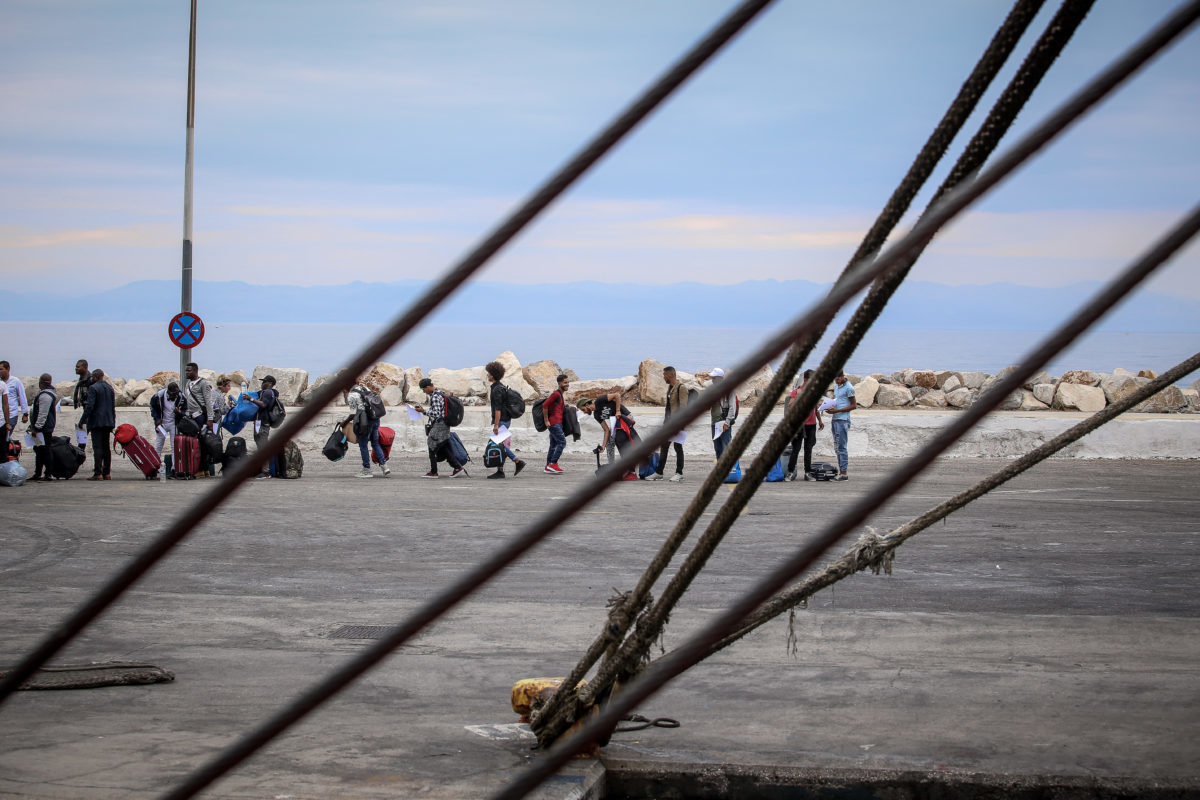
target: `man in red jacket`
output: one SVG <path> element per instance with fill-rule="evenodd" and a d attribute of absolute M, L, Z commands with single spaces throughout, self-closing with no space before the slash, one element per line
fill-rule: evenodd
<path fill-rule="evenodd" d="M 548 474 L 563 474 L 564 470 L 557 463 L 566 445 L 566 439 L 563 429 L 564 405 L 564 397 L 569 385 L 569 379 L 565 374 L 561 374 L 556 377 L 557 389 L 548 396 L 542 406 L 548 431 L 550 436 L 550 445 L 544 472 Z"/>

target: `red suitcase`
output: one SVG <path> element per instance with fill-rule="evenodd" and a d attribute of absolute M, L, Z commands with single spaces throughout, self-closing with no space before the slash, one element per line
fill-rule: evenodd
<path fill-rule="evenodd" d="M 173 441 L 173 468 L 177 479 L 192 479 L 199 470 L 200 462 L 200 448 L 199 439 L 195 437 L 176 434 Z"/>
<path fill-rule="evenodd" d="M 139 434 L 135 433 L 132 439 L 121 444 L 125 455 L 140 469 L 147 480 L 156 478 L 161 465 L 161 460 L 159 454 L 149 442 Z"/>
<path fill-rule="evenodd" d="M 379 442 L 384 454 L 384 460 L 390 460 L 390 451 L 394 441 L 395 436 L 395 432 L 392 428 L 381 426 L 379 430 Z M 370 449 L 372 463 L 380 463 L 373 447 Z"/>

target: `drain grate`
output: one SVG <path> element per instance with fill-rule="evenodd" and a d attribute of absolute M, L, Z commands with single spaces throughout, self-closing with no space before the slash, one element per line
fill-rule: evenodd
<path fill-rule="evenodd" d="M 378 640 L 383 638 L 391 628 L 383 625 L 343 625 L 330 632 L 329 638 L 365 640 Z"/>

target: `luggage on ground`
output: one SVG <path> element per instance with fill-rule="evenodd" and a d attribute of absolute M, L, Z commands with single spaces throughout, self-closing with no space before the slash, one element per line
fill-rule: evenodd
<path fill-rule="evenodd" d="M 227 441 L 221 462 L 222 464 L 222 475 L 225 471 L 234 469 L 237 465 L 238 461 L 247 457 L 248 453 L 247 445 L 245 439 L 239 436 L 233 436 Z"/>
<path fill-rule="evenodd" d="M 638 468 L 638 475 L 640 479 L 647 479 L 657 471 L 659 461 L 659 457 L 658 453 L 652 453 L 647 461 Z"/>
<path fill-rule="evenodd" d="M 838 469 L 834 465 L 824 462 L 812 462 L 810 473 L 816 481 L 829 481 L 834 479 L 838 473 Z"/>
<path fill-rule="evenodd" d="M 53 478 L 68 479 L 74 476 L 86 459 L 85 451 L 73 443 L 69 437 L 52 437 L 49 446 L 49 470 Z"/>
<path fill-rule="evenodd" d="M 200 439 L 204 454 L 207 456 L 209 463 L 216 465 L 222 464 L 224 455 L 224 451 L 223 444 L 219 435 L 210 432 L 206 432 L 201 435 Z"/>
<path fill-rule="evenodd" d="M 450 453 L 460 465 L 464 465 L 471 460 L 469 455 L 461 440 L 456 433 L 451 432 L 450 437 L 446 445 Z"/>
<path fill-rule="evenodd" d="M 288 441 L 281 452 L 274 457 L 271 471 L 274 478 L 297 479 L 302 478 L 303 468 L 303 458 L 298 446 L 292 441 Z"/>
<path fill-rule="evenodd" d="M 179 418 L 176 422 L 176 432 L 180 435 L 195 437 L 199 436 L 201 429 L 199 423 L 192 417 L 185 415 Z"/>
<path fill-rule="evenodd" d="M 393 428 L 381 426 L 379 430 L 379 443 L 384 455 L 384 461 L 390 459 L 390 453 L 395 437 L 395 432 Z M 379 463 L 379 460 L 373 447 L 370 448 L 371 454 L 371 459 L 373 463 Z"/>
<path fill-rule="evenodd" d="M 24 484 L 28 477 L 28 472 L 25 467 L 16 461 L 9 461 L 0 464 L 0 485 L 12 487 L 18 487 Z"/>
<path fill-rule="evenodd" d="M 236 415 L 232 409 L 222 417 L 220 426 L 232 435 L 235 435 L 241 432 L 245 425 L 245 421 Z"/>
<path fill-rule="evenodd" d="M 460 424 L 463 420 L 465 412 L 462 402 L 457 398 L 448 394 L 445 397 L 445 419 L 449 427 L 454 427 Z"/>
<path fill-rule="evenodd" d="M 348 450 L 347 437 L 342 427 L 336 427 L 327 440 L 322 450 L 323 455 L 330 461 L 335 462 L 342 460 L 345 456 Z"/>
<path fill-rule="evenodd" d="M 785 463 L 782 457 L 774 463 L 765 477 L 763 482 L 779 482 L 784 481 L 786 474 Z"/>
<path fill-rule="evenodd" d="M 541 432 L 546 431 L 548 427 L 545 418 L 543 405 L 546 399 L 544 398 L 538 400 L 532 405 L 531 412 L 533 424 L 536 431 Z"/>
<path fill-rule="evenodd" d="M 176 479 L 192 479 L 199 470 L 200 466 L 200 443 L 197 437 L 180 434 L 176 434 L 173 439 L 173 467 Z"/>
<path fill-rule="evenodd" d="M 114 431 L 114 438 L 117 443 L 123 445 L 127 444 L 139 435 L 135 426 L 131 424 L 125 423 L 116 427 Z"/>
<path fill-rule="evenodd" d="M 143 437 L 136 430 L 133 425 L 122 425 L 117 428 L 115 435 L 121 451 L 142 473 L 147 480 L 157 477 L 158 472 L 162 465 L 158 451 Z M 132 429 L 132 438 L 123 438 L 129 436 L 129 431 L 122 431 L 123 428 Z"/>
<path fill-rule="evenodd" d="M 733 467 L 723 482 L 726 483 L 736 483 L 741 480 L 742 474 L 740 467 L 740 459 Z"/>
<path fill-rule="evenodd" d="M 20 442 L 10 436 L 8 443 L 7 453 L 4 454 L 4 460 L 11 462 L 19 460 L 22 450 L 22 446 Z"/>
<path fill-rule="evenodd" d="M 504 454 L 502 447 L 497 443 L 489 439 L 485 448 L 483 462 L 484 467 L 490 469 L 500 468 L 503 464 Z"/>

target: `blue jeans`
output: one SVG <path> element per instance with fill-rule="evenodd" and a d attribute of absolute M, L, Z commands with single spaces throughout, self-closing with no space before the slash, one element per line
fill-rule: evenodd
<path fill-rule="evenodd" d="M 562 424 L 555 424 L 548 426 L 550 441 L 550 446 L 547 457 L 546 465 L 556 463 L 563 453 L 566 443 L 566 437 L 564 433 Z"/>
<path fill-rule="evenodd" d="M 368 436 L 359 436 L 358 441 L 363 467 L 368 470 L 371 465 L 369 447 L 373 448 L 374 454 L 378 459 L 380 464 L 386 463 L 386 459 L 382 448 L 379 441 L 379 433 L 380 423 L 378 419 L 371 420 L 371 430 Z"/>
<path fill-rule="evenodd" d="M 848 466 L 848 454 L 847 447 L 850 424 L 850 419 L 833 419 L 831 422 L 831 427 L 834 440 L 839 469 L 843 473 L 847 472 Z"/>
<path fill-rule="evenodd" d="M 723 433 L 718 438 L 714 439 L 714 447 L 718 460 L 726 448 L 730 445 L 732 436 L 731 427 L 727 427 Z"/>

